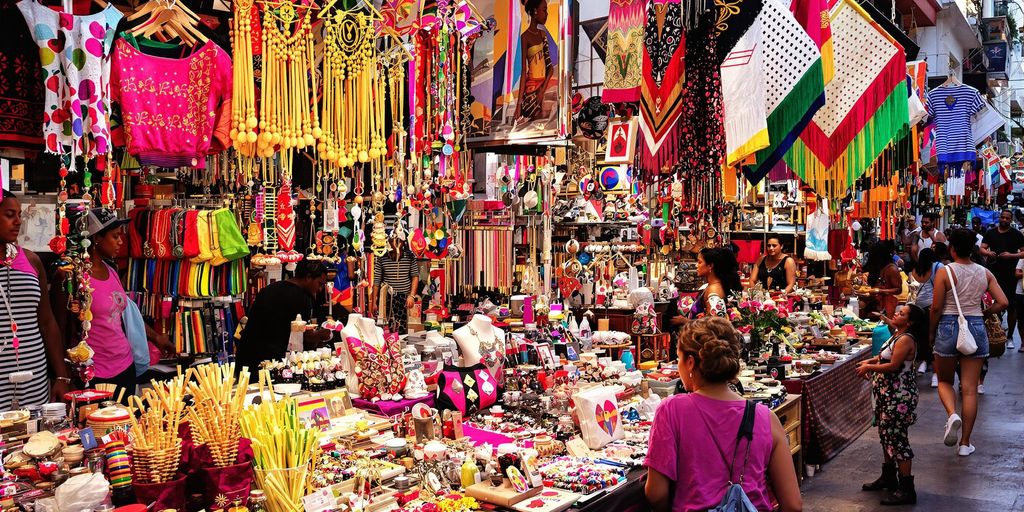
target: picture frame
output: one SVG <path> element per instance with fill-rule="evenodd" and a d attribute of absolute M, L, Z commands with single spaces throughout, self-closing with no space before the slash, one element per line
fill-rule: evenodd
<path fill-rule="evenodd" d="M 607 132 L 607 141 L 605 149 L 603 164 L 629 164 L 634 161 L 639 127 L 637 117 L 619 118 L 609 120 Z"/>

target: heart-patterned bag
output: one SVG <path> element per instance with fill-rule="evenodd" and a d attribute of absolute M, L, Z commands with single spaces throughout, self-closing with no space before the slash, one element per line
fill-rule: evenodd
<path fill-rule="evenodd" d="M 498 382 L 482 362 L 470 367 L 461 367 L 445 365 L 438 378 L 436 406 L 439 410 L 459 410 L 464 417 L 491 406 L 496 402 L 498 391 Z"/>
<path fill-rule="evenodd" d="M 574 395 L 574 402 L 583 440 L 590 449 L 601 449 L 614 440 L 618 440 L 624 438 L 624 430 L 620 416 L 614 388 L 609 386 L 599 386 L 584 390 Z"/>

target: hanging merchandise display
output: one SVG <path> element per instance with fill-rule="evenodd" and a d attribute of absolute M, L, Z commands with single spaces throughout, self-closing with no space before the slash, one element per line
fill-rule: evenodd
<path fill-rule="evenodd" d="M 820 193 L 834 197 L 871 169 L 881 152 L 907 131 L 906 61 L 903 49 L 882 30 L 858 4 L 851 2 L 840 2 L 831 11 L 832 42 L 837 64 L 836 75 L 826 86 L 826 97 L 836 98 L 818 111 L 787 157 L 786 162 L 799 177 Z"/>

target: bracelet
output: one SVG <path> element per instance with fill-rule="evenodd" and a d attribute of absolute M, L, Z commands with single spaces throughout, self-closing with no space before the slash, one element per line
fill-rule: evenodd
<path fill-rule="evenodd" d="M 68 377 L 57 377 L 56 376 L 55 381 L 63 381 L 70 384 L 72 382 L 70 378 Z"/>

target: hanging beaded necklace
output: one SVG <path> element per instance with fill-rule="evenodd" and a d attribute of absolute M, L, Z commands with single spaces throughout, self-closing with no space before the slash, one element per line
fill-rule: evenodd
<path fill-rule="evenodd" d="M 6 284 L 0 292 L 3 300 L 8 317 L 9 325 L 11 332 L 11 339 L 5 339 L 2 347 L 0 347 L 0 352 L 6 349 L 9 344 L 13 345 L 16 361 L 16 365 L 20 369 L 19 349 L 20 343 L 18 336 L 18 327 L 13 312 L 10 301 L 11 285 L 10 287 L 11 275 L 13 269 L 12 265 L 18 253 L 17 247 L 9 243 L 6 246 L 5 257 L 0 265 L 6 270 Z"/>

